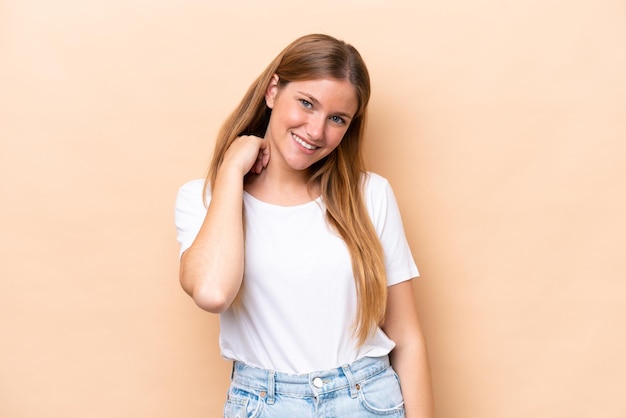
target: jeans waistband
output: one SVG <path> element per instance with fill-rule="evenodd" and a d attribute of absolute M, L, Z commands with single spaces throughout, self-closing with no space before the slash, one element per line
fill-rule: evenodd
<path fill-rule="evenodd" d="M 290 374 L 257 368 L 238 361 L 234 362 L 233 368 L 232 383 L 256 390 L 266 392 L 268 399 L 268 403 L 273 403 L 275 394 L 300 397 L 315 397 L 325 393 L 348 388 L 352 397 L 356 397 L 359 383 L 387 369 L 390 365 L 388 356 L 380 357 L 365 357 L 351 363 L 333 369 L 305 374 Z"/>

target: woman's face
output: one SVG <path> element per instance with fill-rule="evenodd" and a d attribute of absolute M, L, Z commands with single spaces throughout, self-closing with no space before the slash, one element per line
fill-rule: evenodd
<path fill-rule="evenodd" d="M 325 79 L 291 82 L 280 89 L 277 84 L 279 78 L 275 75 L 267 90 L 266 102 L 272 111 L 265 138 L 270 144 L 270 164 L 279 165 L 284 169 L 295 171 L 307 170 L 311 165 L 327 156 L 339 145 L 351 122 L 358 108 L 358 99 L 354 88 L 348 80 Z"/>

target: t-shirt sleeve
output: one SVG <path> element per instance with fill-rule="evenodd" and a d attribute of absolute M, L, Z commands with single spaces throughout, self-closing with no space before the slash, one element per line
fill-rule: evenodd
<path fill-rule="evenodd" d="M 175 225 L 177 233 L 177 240 L 180 246 L 179 256 L 182 256 L 183 252 L 191 246 L 199 231 L 205 218 L 207 209 L 204 204 L 202 196 L 204 185 L 204 180 L 193 180 L 180 187 L 176 198 L 175 211 Z"/>
<path fill-rule="evenodd" d="M 374 173 L 368 173 L 365 186 L 365 200 L 375 229 L 383 247 L 388 286 L 396 284 L 417 277 L 419 273 L 406 238 L 400 212 L 392 188 L 386 179 Z"/>

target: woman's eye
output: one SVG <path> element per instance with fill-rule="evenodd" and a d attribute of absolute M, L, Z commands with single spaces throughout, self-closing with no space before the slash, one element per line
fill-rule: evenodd
<path fill-rule="evenodd" d="M 338 116 L 332 116 L 330 119 L 334 122 L 338 124 L 343 124 L 345 123 L 344 119 Z"/>
<path fill-rule="evenodd" d="M 301 104 L 305 107 L 310 109 L 311 107 L 312 109 L 312 104 L 308 101 L 304 99 L 300 99 Z"/>

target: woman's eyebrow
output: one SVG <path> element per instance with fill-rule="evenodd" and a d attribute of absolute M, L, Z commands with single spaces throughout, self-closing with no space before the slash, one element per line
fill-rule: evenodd
<path fill-rule="evenodd" d="M 318 104 L 318 106 L 320 102 L 315 97 L 310 94 L 303 91 L 297 91 L 297 93 L 302 94 L 300 95 L 306 96 L 307 99 L 314 104 Z"/>

